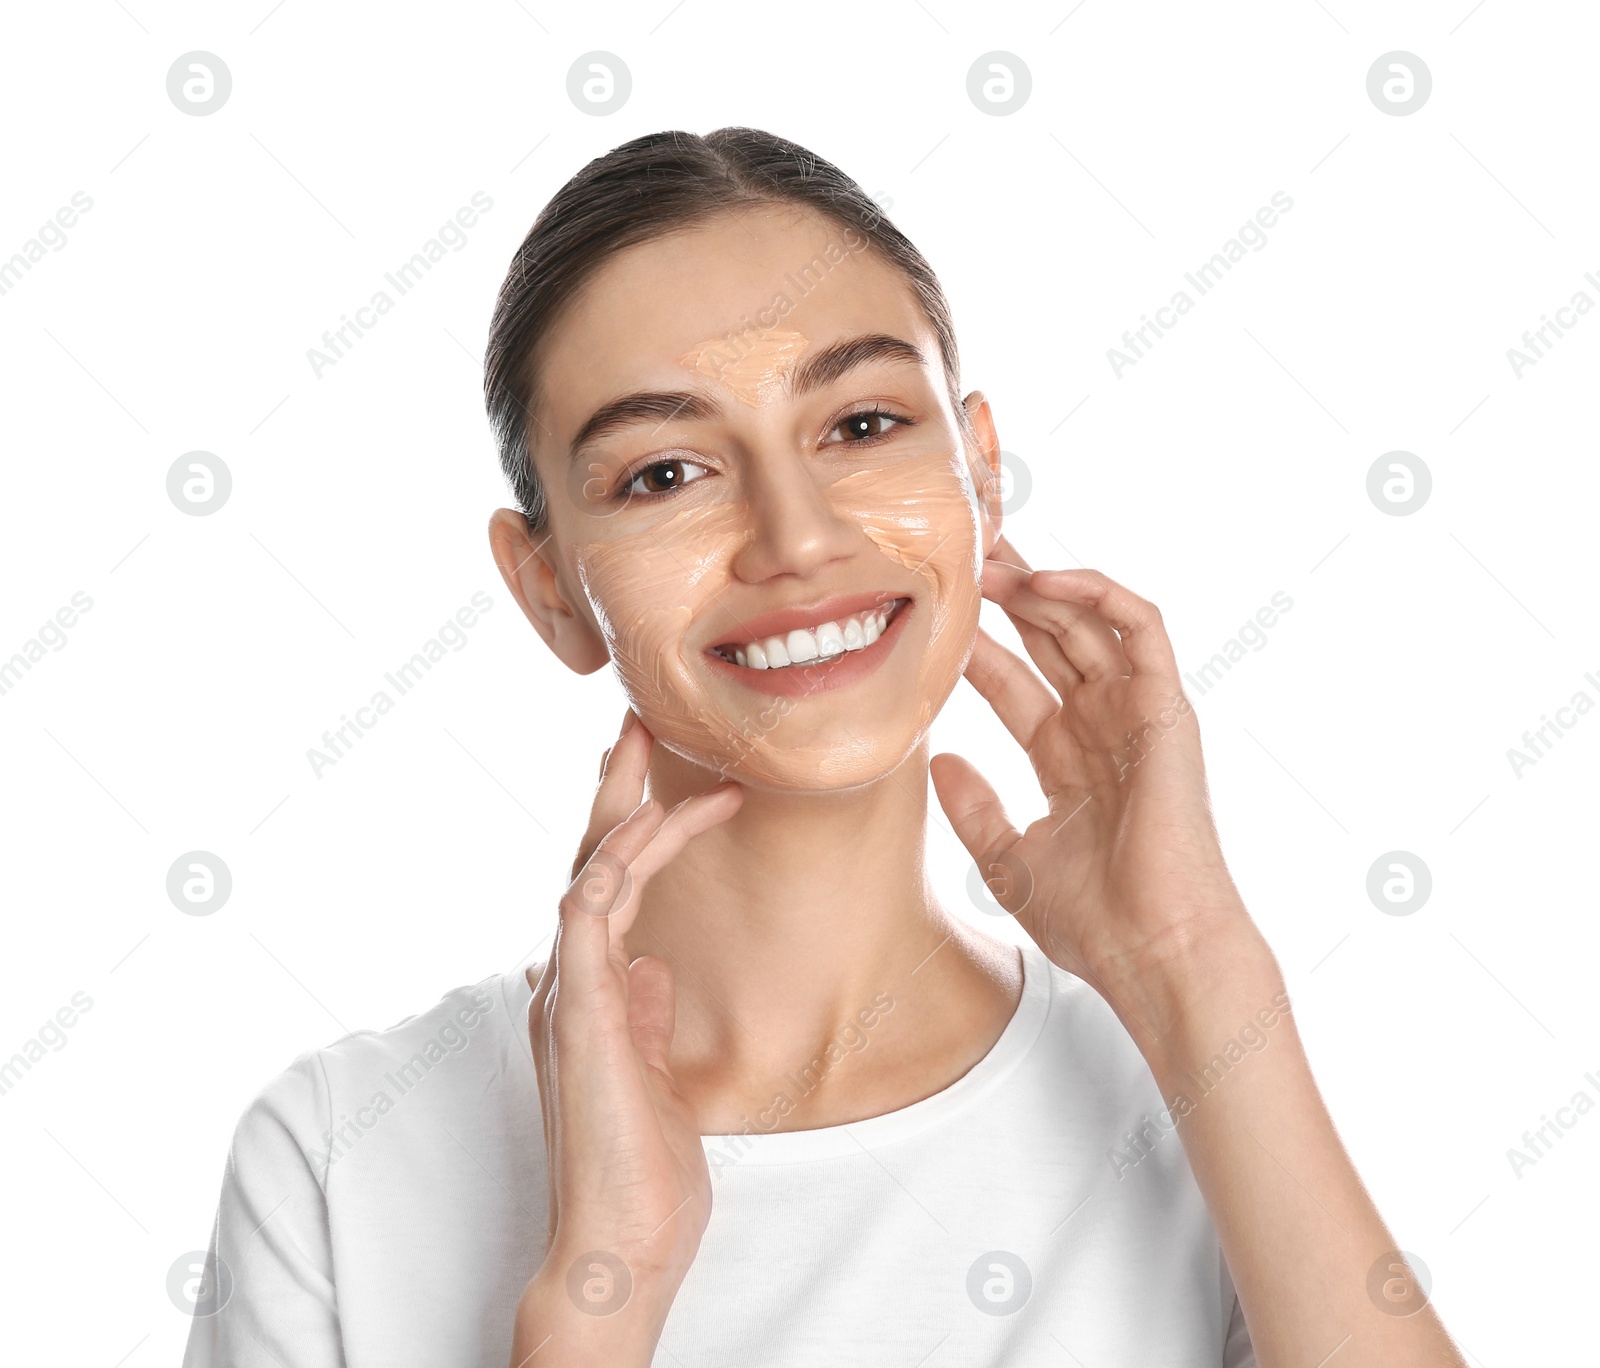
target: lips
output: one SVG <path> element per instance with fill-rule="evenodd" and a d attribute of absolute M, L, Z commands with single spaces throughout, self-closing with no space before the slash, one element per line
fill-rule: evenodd
<path fill-rule="evenodd" d="M 810 604 L 781 609 L 753 617 L 739 619 L 737 628 L 708 647 L 712 650 L 741 648 L 753 641 L 761 641 L 775 636 L 782 637 L 794 629 L 813 629 L 821 624 L 890 605 L 909 596 L 883 589 L 833 597 Z"/>
<path fill-rule="evenodd" d="M 912 598 L 900 596 L 879 609 L 858 610 L 845 618 L 847 626 L 823 648 L 817 637 L 830 637 L 831 632 L 813 633 L 806 627 L 791 628 L 786 637 L 771 636 L 746 647 L 706 648 L 702 655 L 712 673 L 738 686 L 764 694 L 805 698 L 854 687 L 879 669 L 893 651 L 915 606 Z M 858 628 L 863 620 L 872 623 L 865 635 Z M 800 655 L 787 659 L 791 645 L 800 651 Z M 876 630 L 878 621 L 886 621 L 881 633 Z"/>

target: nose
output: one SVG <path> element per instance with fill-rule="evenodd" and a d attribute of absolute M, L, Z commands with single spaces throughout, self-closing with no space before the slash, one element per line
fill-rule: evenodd
<path fill-rule="evenodd" d="M 752 583 L 788 574 L 802 579 L 811 578 L 833 561 L 850 557 L 859 550 L 863 534 L 857 523 L 841 514 L 807 459 L 798 452 L 775 453 L 770 450 L 753 454 L 744 471 L 744 500 L 756 535 L 741 549 L 732 568 L 739 578 Z"/>

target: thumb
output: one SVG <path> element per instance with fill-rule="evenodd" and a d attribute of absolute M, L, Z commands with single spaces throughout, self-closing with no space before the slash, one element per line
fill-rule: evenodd
<path fill-rule="evenodd" d="M 951 753 L 941 753 L 930 760 L 930 775 L 940 804 L 963 846 L 981 866 L 986 859 L 1007 850 L 1021 838 L 1021 834 L 1012 824 L 997 794 L 978 770 L 961 756 Z"/>
<path fill-rule="evenodd" d="M 628 965 L 628 1025 L 633 1043 L 644 1063 L 671 1077 L 669 1054 L 675 1027 L 675 982 L 672 969 L 664 960 L 651 956 L 639 956 Z"/>

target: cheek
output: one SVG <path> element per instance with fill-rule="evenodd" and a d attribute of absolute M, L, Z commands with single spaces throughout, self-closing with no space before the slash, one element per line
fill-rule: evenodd
<path fill-rule="evenodd" d="M 630 703 L 658 739 L 691 758 L 704 759 L 708 746 L 706 717 L 690 703 L 701 691 L 683 656 L 685 638 L 702 600 L 719 581 L 737 546 L 737 517 L 733 509 L 715 508 L 674 515 L 617 539 L 575 543 L 574 554 L 576 573 L 605 638 L 620 683 Z"/>
<path fill-rule="evenodd" d="M 926 726 L 958 681 L 970 656 L 979 620 L 982 558 L 975 500 L 962 458 L 958 455 L 945 461 L 912 461 L 880 470 L 860 471 L 836 481 L 830 489 L 840 508 L 856 521 L 879 550 L 925 580 L 927 588 L 918 607 L 930 615 L 929 644 L 919 672 L 919 726 Z"/>

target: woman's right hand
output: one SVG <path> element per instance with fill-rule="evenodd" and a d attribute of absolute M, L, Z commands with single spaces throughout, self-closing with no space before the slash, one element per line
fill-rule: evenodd
<path fill-rule="evenodd" d="M 674 972 L 664 960 L 643 955 L 628 964 L 623 943 L 649 879 L 698 833 L 734 815 L 743 801 L 742 787 L 731 781 L 680 802 L 668 813 L 656 799 L 641 803 L 653 737 L 631 708 L 618 739 L 602 760 L 602 775 L 549 955 L 533 988 L 528 1028 L 538 1082 L 549 1170 L 550 1245 L 537 1281 L 552 1291 L 559 1285 L 587 1316 L 608 1316 L 636 1293 L 652 1302 L 660 1320 L 697 1251 L 711 1211 L 711 1186 L 696 1113 L 674 1084 L 669 1059 L 675 1019 Z"/>

